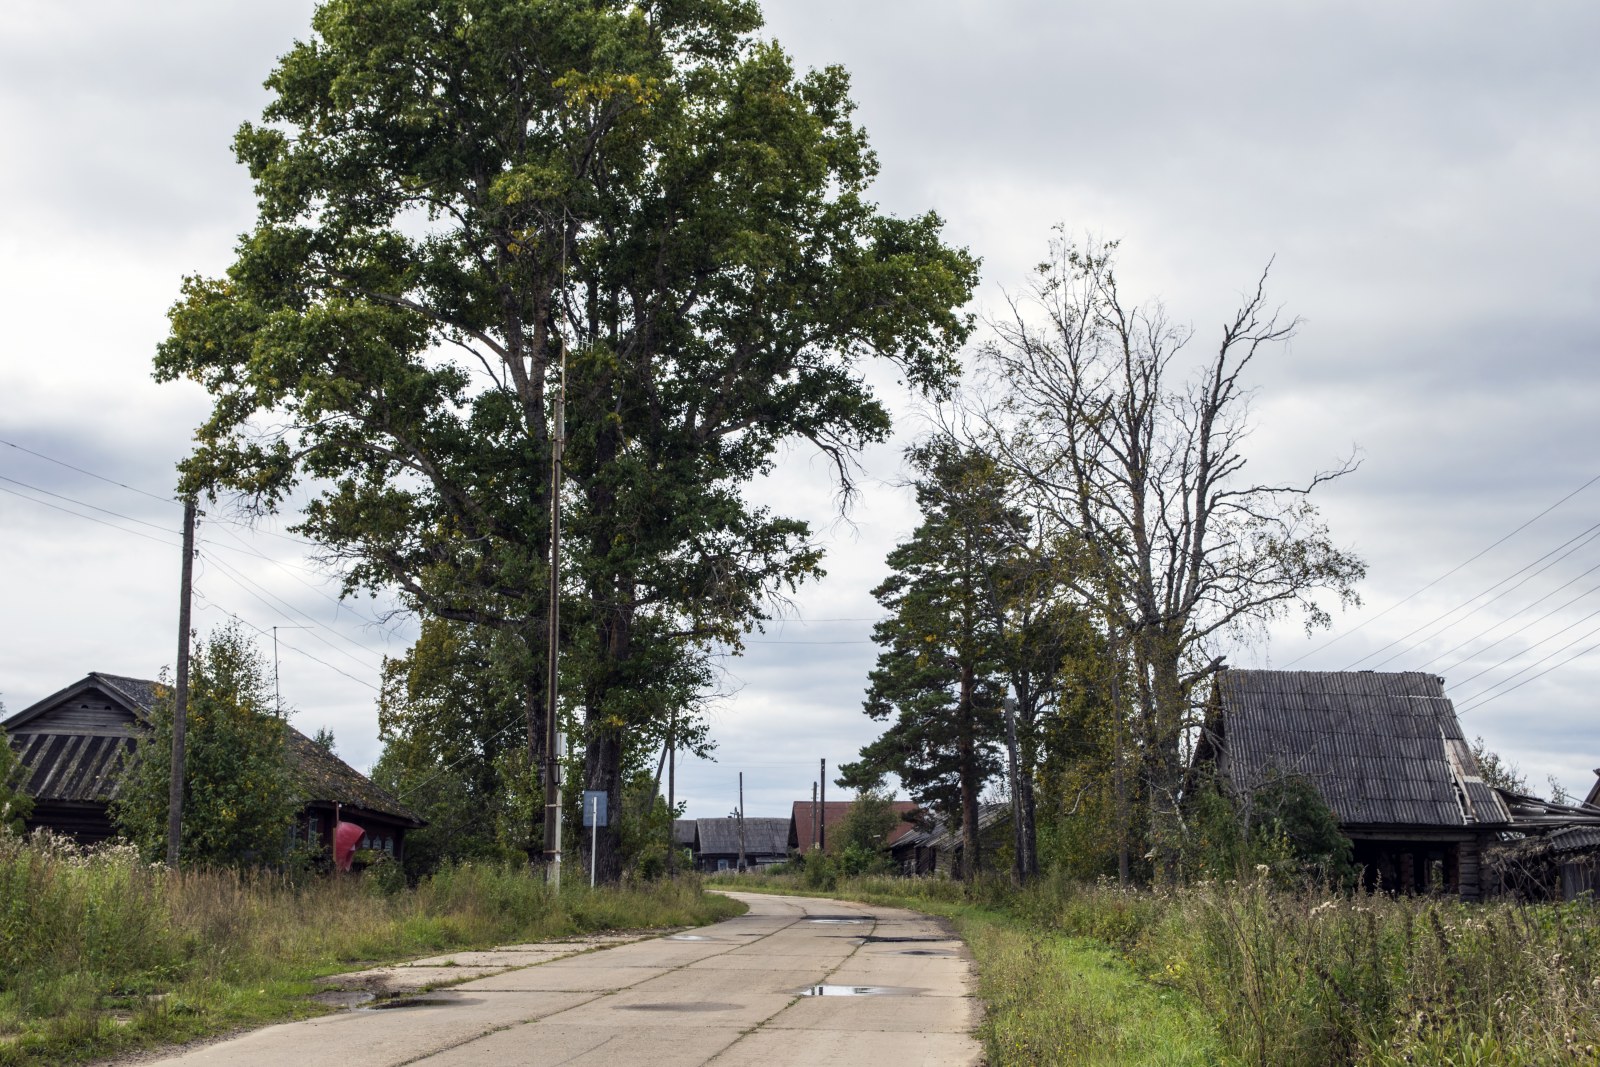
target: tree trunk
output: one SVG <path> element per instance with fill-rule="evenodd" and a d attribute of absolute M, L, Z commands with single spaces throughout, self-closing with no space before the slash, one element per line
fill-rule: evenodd
<path fill-rule="evenodd" d="M 962 815 L 962 835 L 964 859 L 962 866 L 962 878 L 970 882 L 981 868 L 978 797 L 978 776 L 975 729 L 975 683 L 974 670 L 971 664 L 963 664 L 961 670 L 959 714 L 960 728 L 958 751 Z"/>

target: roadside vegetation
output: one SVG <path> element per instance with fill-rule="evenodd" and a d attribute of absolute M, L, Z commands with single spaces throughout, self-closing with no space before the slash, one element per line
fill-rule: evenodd
<path fill-rule="evenodd" d="M 1180 889 L 1127 889 L 1050 877 L 1019 891 L 1002 878 L 960 883 L 939 878 L 839 877 L 832 859 L 737 879 L 740 888 L 819 893 L 926 911 L 949 918 L 974 951 L 986 1016 L 981 1033 L 991 1065 L 1078 1064 L 1439 1065 L 1600 1063 L 1600 914 L 1590 905 L 1461 904 L 1437 897 L 1393 897 L 1281 887 L 1264 870 L 1254 879 L 1200 882 Z"/>
<path fill-rule="evenodd" d="M 221 869 L 174 871 L 141 862 L 134 848 L 124 845 L 82 851 L 59 839 L 0 834 L 0 1064 L 51 1064 L 78 1061 L 155 1043 L 186 1040 L 324 1011 L 308 999 L 319 977 L 422 954 L 563 937 L 590 932 L 701 924 L 736 914 L 743 908 L 725 897 L 704 894 L 694 878 L 593 890 L 575 884 L 556 896 L 526 867 L 479 865 L 446 866 L 407 889 L 404 879 L 375 876 L 328 878 Z"/>

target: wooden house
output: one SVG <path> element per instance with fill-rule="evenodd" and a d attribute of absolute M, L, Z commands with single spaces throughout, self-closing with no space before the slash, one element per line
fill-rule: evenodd
<path fill-rule="evenodd" d="M 821 803 L 804 800 L 794 802 L 788 824 L 787 844 L 790 849 L 803 853 L 821 845 L 830 855 L 843 846 L 836 831 L 853 809 L 855 801 L 830 801 Z M 906 818 L 916 814 L 919 806 L 910 801 L 896 801 L 891 805 L 901 821 L 890 834 L 886 842 L 886 848 L 916 829 Z M 816 813 L 818 807 L 822 808 L 822 817 L 818 819 Z"/>
<path fill-rule="evenodd" d="M 1423 673 L 1278 671 L 1225 669 L 1217 676 L 1214 701 L 1195 753 L 1196 766 L 1212 765 L 1235 797 L 1248 797 L 1278 776 L 1301 777 L 1317 790 L 1354 846 L 1354 860 L 1364 871 L 1367 887 L 1407 893 L 1437 891 L 1476 901 L 1482 894 L 1480 859 L 1483 849 L 1511 826 L 1512 816 L 1502 795 L 1484 783 L 1440 677 Z"/>
<path fill-rule="evenodd" d="M 902 874 L 912 876 L 944 874 L 954 878 L 963 877 L 964 843 L 962 829 L 959 824 L 952 827 L 937 819 L 923 828 L 912 827 L 912 832 L 898 836 L 888 847 L 891 857 Z M 979 806 L 978 831 L 985 867 L 992 867 L 991 859 L 1003 844 L 1008 842 L 1012 813 L 1009 804 L 984 803 Z"/>
<path fill-rule="evenodd" d="M 741 850 L 739 820 L 731 817 L 695 820 L 695 865 L 697 870 L 708 872 L 736 870 Z M 785 860 L 788 854 L 787 839 L 790 820 L 779 818 L 744 818 L 743 823 L 743 852 L 747 867 L 765 866 Z"/>
<path fill-rule="evenodd" d="M 20 784 L 35 802 L 27 828 L 43 827 L 90 844 L 114 835 L 108 807 L 120 792 L 138 737 L 148 726 L 152 710 L 166 688 L 153 681 L 96 672 L 0 722 L 19 758 Z M 421 818 L 329 751 L 290 726 L 287 740 L 289 769 L 302 806 L 296 820 L 295 838 L 330 847 L 336 812 L 343 821 L 358 824 L 367 832 L 361 846 L 400 856 L 406 831 L 426 824 Z"/>

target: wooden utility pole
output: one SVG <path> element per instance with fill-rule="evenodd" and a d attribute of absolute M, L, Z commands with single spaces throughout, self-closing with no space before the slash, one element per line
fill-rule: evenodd
<path fill-rule="evenodd" d="M 184 502 L 179 618 L 179 636 L 176 684 L 172 728 L 171 761 L 166 863 L 175 870 L 179 864 L 185 771 L 185 740 L 189 685 L 192 576 L 196 519 L 196 501 L 191 494 Z"/>
<path fill-rule="evenodd" d="M 820 796 L 817 826 L 818 840 L 818 847 L 825 852 L 826 848 L 825 824 L 826 820 L 826 758 L 820 760 L 820 773 L 819 777 L 820 789 Z"/>
<path fill-rule="evenodd" d="M 738 818 L 737 826 L 739 841 L 739 850 L 737 870 L 741 872 L 745 870 L 747 866 L 744 808 L 743 773 L 739 771 L 739 799 L 737 812 Z"/>
<path fill-rule="evenodd" d="M 818 837 L 817 833 L 819 812 L 818 803 L 818 784 L 814 781 L 811 800 L 811 819 L 809 849 L 815 849 L 818 844 Z"/>
<path fill-rule="evenodd" d="M 675 827 L 676 819 L 675 796 L 675 739 L 676 705 L 674 704 L 669 716 L 668 747 L 668 801 L 669 815 L 667 867 L 668 878 L 674 878 L 676 871 L 676 838 Z"/>
<path fill-rule="evenodd" d="M 545 803 L 544 833 L 546 862 L 550 884 L 559 891 L 561 868 L 561 807 L 558 697 L 560 586 L 560 539 L 561 527 L 560 502 L 565 431 L 564 415 L 567 352 L 564 338 L 562 344 L 559 386 L 554 405 L 555 409 L 551 436 L 549 590 L 547 621 L 547 668 L 545 754 L 543 782 Z"/>

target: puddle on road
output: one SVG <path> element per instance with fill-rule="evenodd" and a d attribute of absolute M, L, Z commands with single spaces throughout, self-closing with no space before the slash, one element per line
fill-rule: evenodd
<path fill-rule="evenodd" d="M 917 936 L 895 936 L 861 935 L 860 939 L 863 944 L 872 943 L 947 943 L 953 941 L 953 938 L 945 937 Z"/>
<path fill-rule="evenodd" d="M 817 924 L 848 925 L 868 923 L 876 920 L 871 916 L 810 916 L 806 921 Z"/>
<path fill-rule="evenodd" d="M 898 954 L 907 956 L 930 957 L 952 957 L 957 954 L 950 950 L 940 950 L 912 949 L 910 950 L 902 950 Z"/>
<path fill-rule="evenodd" d="M 670 935 L 667 940 L 677 941 L 700 942 L 710 942 L 718 939 L 702 935 L 687 934 Z"/>
<path fill-rule="evenodd" d="M 911 996 L 921 994 L 924 990 L 910 987 L 829 985 L 812 985 L 795 991 L 795 995 L 804 996 L 822 996 L 826 997 L 841 996 Z"/>

